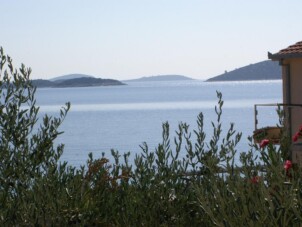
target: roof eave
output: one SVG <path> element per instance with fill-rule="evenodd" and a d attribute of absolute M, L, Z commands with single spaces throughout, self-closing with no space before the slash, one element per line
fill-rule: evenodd
<path fill-rule="evenodd" d="M 268 54 L 268 58 L 272 60 L 281 60 L 285 59 L 298 58 L 302 58 L 302 53 L 295 53 L 285 54 L 281 54 L 275 53 L 277 54 L 271 54 L 269 51 Z"/>

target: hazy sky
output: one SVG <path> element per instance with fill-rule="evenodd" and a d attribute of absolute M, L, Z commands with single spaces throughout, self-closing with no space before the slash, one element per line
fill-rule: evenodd
<path fill-rule="evenodd" d="M 267 59 L 267 51 L 274 52 L 302 40 L 301 20 L 302 16 L 302 0 L 143 0 L 9 0 L 0 0 L 0 45 L 14 60 L 15 64 L 23 63 L 33 69 L 32 78 L 42 78 L 46 79 L 71 73 L 81 73 L 103 78 L 111 78 L 121 80 L 153 75 L 174 74 L 183 75 L 198 79 L 205 79 L 239 67 Z"/>

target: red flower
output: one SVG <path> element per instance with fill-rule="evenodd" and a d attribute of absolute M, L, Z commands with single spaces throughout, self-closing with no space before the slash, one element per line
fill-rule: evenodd
<path fill-rule="evenodd" d="M 296 142 L 298 140 L 299 136 L 300 133 L 298 131 L 293 137 L 293 142 Z"/>
<path fill-rule="evenodd" d="M 299 132 L 302 133 L 302 124 L 299 129 Z"/>
<path fill-rule="evenodd" d="M 287 172 L 291 167 L 292 169 L 292 162 L 290 160 L 286 160 L 285 165 L 284 163 L 284 168 Z"/>
<path fill-rule="evenodd" d="M 298 137 L 302 136 L 302 124 L 299 128 L 298 132 L 294 135 L 292 139 L 293 139 L 293 142 L 295 142 L 300 138 Z"/>
<path fill-rule="evenodd" d="M 260 181 L 260 177 L 259 176 L 255 176 L 251 178 L 251 183 L 254 184 L 258 184 Z"/>
<path fill-rule="evenodd" d="M 269 144 L 269 140 L 267 139 L 263 139 L 260 144 L 260 148 L 263 148 Z"/>

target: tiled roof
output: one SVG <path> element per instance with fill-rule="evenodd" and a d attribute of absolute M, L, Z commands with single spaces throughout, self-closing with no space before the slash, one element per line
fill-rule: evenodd
<path fill-rule="evenodd" d="M 288 47 L 279 51 L 278 53 L 274 54 L 269 53 L 268 56 L 270 59 L 277 60 L 289 58 L 301 58 L 302 56 L 302 41 L 300 41 L 293 45 L 291 45 Z"/>
<path fill-rule="evenodd" d="M 287 54 L 302 53 L 302 41 L 298 42 L 297 43 L 286 48 L 279 51 L 278 53 L 280 56 L 280 54 L 284 55 L 282 54 Z"/>

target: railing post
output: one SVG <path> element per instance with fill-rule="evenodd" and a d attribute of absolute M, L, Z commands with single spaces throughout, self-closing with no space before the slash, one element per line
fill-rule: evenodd
<path fill-rule="evenodd" d="M 257 117 L 258 113 L 257 108 L 257 104 L 255 104 L 254 107 L 254 111 L 255 125 L 255 132 L 257 129 L 258 120 Z"/>

